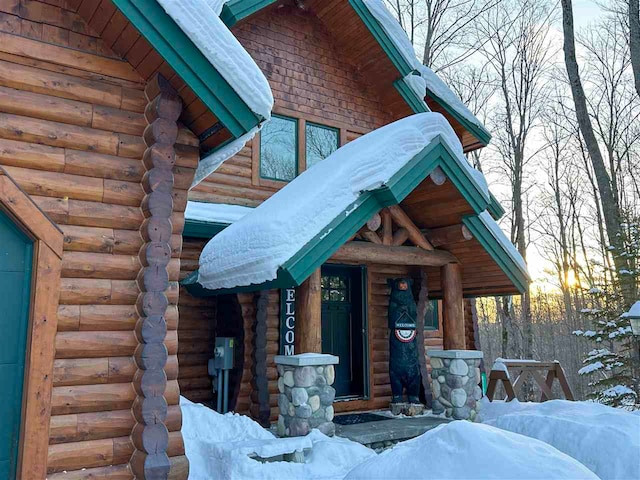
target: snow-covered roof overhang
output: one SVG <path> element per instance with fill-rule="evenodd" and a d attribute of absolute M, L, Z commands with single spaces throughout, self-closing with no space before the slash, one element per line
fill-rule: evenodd
<path fill-rule="evenodd" d="M 478 215 L 471 215 L 463 218 L 463 223 L 471 232 L 498 265 L 521 293 L 527 290 L 530 279 L 525 261 L 515 247 L 507 237 L 488 211 L 484 211 Z"/>
<path fill-rule="evenodd" d="M 212 125 L 212 129 L 227 128 L 232 138 L 224 145 L 219 146 L 223 154 L 232 155 L 240 142 L 245 143 L 259 128 L 262 123 L 270 118 L 273 98 L 267 79 L 250 56 L 219 17 L 222 1 L 216 0 L 113 0 L 114 4 L 176 73 L 192 90 L 222 125 Z M 205 157 L 216 156 L 202 163 L 196 178 L 204 178 L 224 160 L 220 152 L 206 152 Z"/>
<path fill-rule="evenodd" d="M 200 259 L 200 270 L 184 282 L 193 294 L 200 295 L 289 287 L 301 284 L 311 273 L 325 262 L 377 212 L 384 207 L 398 204 L 435 170 L 440 168 L 478 216 L 485 211 L 491 200 L 486 184 L 481 174 L 471 167 L 462 152 L 462 148 L 450 125 L 442 115 L 435 113 L 424 113 L 408 117 L 374 131 L 344 146 L 299 176 L 259 206 L 222 231 L 206 245 Z"/>
<path fill-rule="evenodd" d="M 429 97 L 437 103 L 452 117 L 479 140 L 485 146 L 489 143 L 491 136 L 484 126 L 449 87 L 430 69 L 422 64 L 416 57 L 414 48 L 403 29 L 381 0 L 349 0 L 351 4 L 378 42 L 399 72 L 403 82 L 413 94 L 423 105 L 425 97 Z M 395 85 L 399 91 L 403 88 L 399 81 Z M 418 82 L 415 77 L 421 78 L 422 82 Z M 403 97 L 407 94 L 400 91 Z"/>

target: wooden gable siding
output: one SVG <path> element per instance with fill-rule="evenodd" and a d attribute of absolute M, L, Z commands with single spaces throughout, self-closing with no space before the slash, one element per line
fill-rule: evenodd
<path fill-rule="evenodd" d="M 50 479 L 113 478 L 133 478 L 127 464 L 134 449 L 130 434 L 135 421 L 131 410 L 136 394 L 132 382 L 137 369 L 133 355 L 139 343 L 134 330 L 139 316 L 136 305 L 139 293 L 137 279 L 141 266 L 138 254 L 143 242 L 139 232 L 144 218 L 140 207 L 144 194 L 141 182 L 145 170 L 141 157 L 146 147 L 141 135 L 146 127 L 144 82 L 127 63 L 116 59 L 114 54 L 102 48 L 96 33 L 75 13 L 58 5 L 29 1 L 0 0 L 0 165 L 65 232 L 54 365 L 48 470 Z M 174 465 L 172 479 L 185 474 L 177 377 L 178 279 L 187 190 L 198 161 L 198 142 L 187 129 L 180 129 L 174 195 L 172 258 L 169 264 L 170 287 L 166 344 L 169 352 L 166 397 L 170 406 L 167 423 L 170 433 L 169 455 Z M 84 38 L 66 46 L 64 39 Z M 55 32 L 57 41 L 45 32 Z"/>
<path fill-rule="evenodd" d="M 231 28 L 234 34 L 256 62 L 268 79 L 274 95 L 274 113 L 295 117 L 341 129 L 341 144 L 397 119 L 379 97 L 380 90 L 373 88 L 368 77 L 360 75 L 350 56 L 334 43 L 333 35 L 313 12 L 289 6 L 264 10 Z M 228 160 L 199 185 L 190 192 L 190 199 L 202 201 L 256 206 L 268 198 L 285 183 L 259 179 L 259 134 L 239 154 Z M 394 90 L 390 82 L 384 89 Z"/>
<path fill-rule="evenodd" d="M 171 84 L 179 93 L 184 103 L 184 108 L 181 120 L 191 131 L 198 135 L 218 122 L 217 118 L 212 114 L 198 97 L 140 34 L 129 21 L 116 7 L 111 0 L 60 0 L 64 5 L 63 14 L 80 20 L 90 34 L 99 49 L 109 55 L 127 60 L 141 78 L 145 81 L 160 73 L 169 80 Z M 230 138 L 230 132 L 224 128 L 216 134 L 210 137 L 202 144 L 204 148 L 213 147 Z"/>

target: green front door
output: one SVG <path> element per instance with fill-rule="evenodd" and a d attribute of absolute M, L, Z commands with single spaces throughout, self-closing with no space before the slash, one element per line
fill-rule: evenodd
<path fill-rule="evenodd" d="M 336 373 L 334 386 L 337 397 L 364 397 L 366 392 L 366 371 L 367 359 L 365 354 L 366 336 L 366 325 L 363 304 L 363 271 L 361 267 L 334 265 L 324 265 L 322 271 L 322 352 L 339 356 L 339 363 L 336 367 Z"/>
<path fill-rule="evenodd" d="M 0 403 L 0 479 L 15 479 L 20 441 L 22 400 L 27 334 L 29 322 L 30 289 L 33 253 L 33 243 L 1 209 L 0 212 L 0 381 L 2 396 Z"/>

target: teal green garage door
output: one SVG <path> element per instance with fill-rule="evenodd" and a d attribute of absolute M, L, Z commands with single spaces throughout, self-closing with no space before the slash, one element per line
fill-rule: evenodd
<path fill-rule="evenodd" d="M 20 439 L 22 400 L 27 334 L 29 319 L 30 289 L 33 253 L 33 243 L 1 209 L 0 212 L 0 390 L 1 394 L 0 407 L 0 479 L 15 479 Z"/>

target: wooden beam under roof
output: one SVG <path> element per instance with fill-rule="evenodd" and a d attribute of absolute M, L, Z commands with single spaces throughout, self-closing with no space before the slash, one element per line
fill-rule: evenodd
<path fill-rule="evenodd" d="M 388 265 L 431 266 L 439 267 L 451 263 L 457 263 L 456 257 L 450 253 L 442 250 L 424 250 L 420 248 L 409 246 L 394 246 L 378 245 L 373 243 L 353 241 L 346 243 L 336 251 L 330 259 L 334 261 L 387 264 Z"/>

